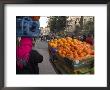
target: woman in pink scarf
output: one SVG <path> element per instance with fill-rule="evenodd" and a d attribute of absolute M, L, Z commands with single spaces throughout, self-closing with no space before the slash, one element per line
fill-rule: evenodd
<path fill-rule="evenodd" d="M 17 51 L 16 53 L 17 57 L 17 64 L 20 69 L 23 69 L 23 62 L 24 64 L 29 62 L 29 56 L 30 52 L 32 49 L 32 39 L 30 38 L 21 38 L 20 45 L 21 46 L 17 46 L 16 52 Z"/>
<path fill-rule="evenodd" d="M 17 63 L 16 61 L 17 69 L 18 74 L 19 73 L 23 73 L 21 74 L 29 73 L 27 74 L 34 73 L 32 74 L 36 73 L 34 65 L 35 67 L 35 64 L 37 68 L 37 65 L 35 63 L 37 62 L 38 63 L 42 62 L 43 58 L 40 54 L 37 53 L 39 52 L 32 50 L 32 40 L 33 42 L 32 38 L 22 37 L 20 41 L 20 45 L 18 47 L 17 45 L 16 51 Z"/>

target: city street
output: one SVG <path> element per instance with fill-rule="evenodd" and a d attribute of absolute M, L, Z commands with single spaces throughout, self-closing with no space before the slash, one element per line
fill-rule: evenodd
<path fill-rule="evenodd" d="M 33 63 L 30 62 L 29 64 L 29 69 L 20 70 L 19 66 L 20 67 L 23 63 L 25 65 L 26 60 L 28 60 L 28 59 L 33 61 L 33 59 L 40 60 L 41 57 L 41 61 L 43 55 L 43 61 L 42 62 L 37 64 L 36 67 L 39 66 L 39 71 L 38 68 L 34 68 L 37 70 L 34 72 L 41 74 L 57 74 L 79 73 L 83 73 L 83 74 L 88 72 L 92 70 L 89 68 L 93 68 L 94 71 L 94 68 L 94 23 L 94 16 L 17 16 L 16 19 L 16 32 L 17 30 L 16 36 L 18 37 L 17 39 L 17 45 L 20 45 L 20 48 L 17 49 L 17 62 L 19 73 L 24 73 L 22 74 L 29 73 L 34 73 L 30 68 L 31 64 L 33 67 Z M 31 49 L 33 44 L 33 50 L 36 50 L 38 53 L 35 53 L 35 56 L 39 56 L 38 58 L 34 57 L 34 53 L 30 54 L 30 58 L 28 58 L 28 55 Z M 28 38 L 21 38 L 21 42 L 20 43 L 18 42 L 20 38 L 19 37 L 32 37 L 32 39 Z M 49 51 L 48 53 L 48 42 L 46 41 L 50 41 L 49 44 L 50 49 L 51 53 Z M 49 53 L 51 54 L 51 63 L 50 61 L 50 57 Z M 40 55 L 37 54 L 39 53 L 42 55 L 40 58 Z M 56 55 L 52 55 L 53 53 Z M 78 62 L 78 63 L 75 62 L 79 61 Z M 27 66 L 28 68 L 28 65 L 26 65 Z M 87 59 L 87 63 L 86 61 Z"/>
<path fill-rule="evenodd" d="M 56 72 L 55 72 L 53 67 L 49 61 L 48 47 L 48 45 L 46 41 L 43 41 L 37 40 L 35 47 L 33 49 L 38 51 L 42 56 L 43 54 L 43 62 L 38 64 L 39 66 L 39 73 L 42 74 L 56 74 Z"/>

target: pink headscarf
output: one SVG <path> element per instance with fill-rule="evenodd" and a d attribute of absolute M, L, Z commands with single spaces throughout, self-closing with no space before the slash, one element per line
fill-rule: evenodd
<path fill-rule="evenodd" d="M 30 51 L 32 50 L 32 38 L 30 38 L 22 37 L 20 42 L 20 46 L 17 46 L 16 52 L 17 58 L 17 60 L 25 60 L 27 63 L 29 60 Z M 23 66 L 23 65 L 18 63 L 17 64 L 22 70 Z"/>

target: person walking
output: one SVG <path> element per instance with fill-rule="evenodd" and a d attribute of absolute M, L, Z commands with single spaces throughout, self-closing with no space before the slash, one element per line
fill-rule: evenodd
<path fill-rule="evenodd" d="M 16 48 L 16 74 L 39 74 L 39 70 L 38 63 L 41 63 L 43 60 L 43 56 L 38 53 L 37 51 L 33 50 L 32 49 L 32 45 L 33 47 L 32 42 L 33 41 L 32 38 L 26 37 L 21 37 L 20 43 Z"/>
<path fill-rule="evenodd" d="M 94 44 L 94 40 L 92 36 L 92 35 L 89 34 L 85 41 L 90 44 L 93 45 Z"/>

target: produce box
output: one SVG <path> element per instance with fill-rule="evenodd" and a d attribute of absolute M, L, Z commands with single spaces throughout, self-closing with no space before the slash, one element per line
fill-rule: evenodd
<path fill-rule="evenodd" d="M 53 48 L 53 50 L 51 48 L 50 51 L 54 51 L 55 51 L 54 48 L 56 49 L 56 52 L 54 52 L 54 56 L 58 57 L 54 60 L 59 61 L 56 63 L 58 64 L 58 62 L 61 62 L 61 66 L 60 64 L 58 65 L 56 65 L 64 68 L 62 69 L 65 69 L 70 70 L 70 74 L 71 72 L 73 73 L 75 72 L 86 73 L 92 68 L 94 67 L 94 46 L 91 45 L 87 43 L 76 39 L 72 39 L 71 37 L 67 37 L 65 38 L 55 39 L 50 41 L 48 44 L 49 47 Z M 52 55 L 53 55 L 52 52 L 49 54 Z M 68 67 L 69 67 L 69 69 L 65 68 Z"/>
<path fill-rule="evenodd" d="M 67 58 L 64 58 L 57 54 L 56 55 L 58 59 L 59 60 L 63 61 L 66 65 L 74 69 L 78 69 L 83 68 L 85 67 L 90 68 L 94 67 L 94 57 L 88 58 L 84 60 L 71 60 Z"/>
<path fill-rule="evenodd" d="M 84 60 L 79 60 L 81 61 L 77 60 L 69 60 L 68 58 L 64 58 L 64 62 L 71 67 L 76 69 L 86 67 L 90 68 L 94 66 L 94 58 L 92 57 L 93 58 L 88 58 Z"/>
<path fill-rule="evenodd" d="M 94 74 L 94 67 L 92 68 L 85 67 L 81 67 L 76 69 L 72 67 L 71 67 L 66 63 L 62 60 L 64 58 L 61 59 L 60 57 L 60 59 L 52 61 L 49 61 L 53 63 L 52 64 L 55 70 L 58 74 Z"/>

